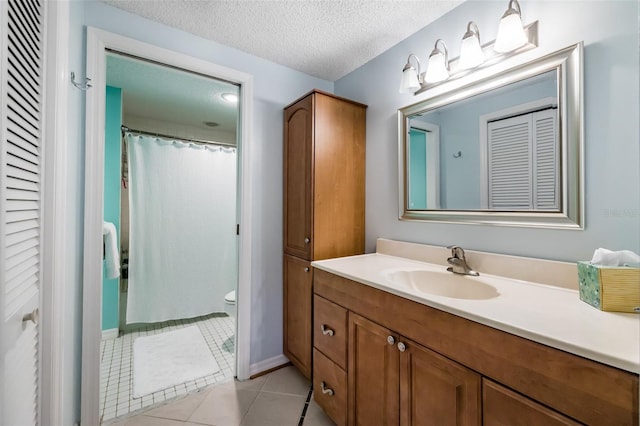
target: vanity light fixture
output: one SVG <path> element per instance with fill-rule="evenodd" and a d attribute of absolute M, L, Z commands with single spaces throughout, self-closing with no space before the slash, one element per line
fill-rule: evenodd
<path fill-rule="evenodd" d="M 418 90 L 421 86 L 420 79 L 420 63 L 418 58 L 414 54 L 410 54 L 408 58 L 407 62 L 403 69 L 402 79 L 399 90 L 400 93 L 413 93 Z M 417 64 L 417 72 L 411 63 L 411 59 L 414 58 Z"/>
<path fill-rule="evenodd" d="M 429 57 L 426 74 L 424 80 L 427 83 L 435 83 L 443 81 L 449 78 L 449 71 L 448 52 L 445 41 L 439 38 L 435 43 L 434 48 Z M 438 43 L 441 43 L 443 50 L 438 49 Z"/>
<path fill-rule="evenodd" d="M 506 11 L 503 15 L 500 21 L 496 40 L 494 46 L 494 50 L 501 53 L 510 52 L 525 45 L 528 40 L 524 30 L 521 18 L 521 9 L 517 0 L 510 0 Z"/>
<path fill-rule="evenodd" d="M 470 21 L 467 26 L 467 30 L 462 39 L 459 66 L 460 70 L 472 69 L 478 66 L 484 62 L 485 56 L 481 47 L 479 30 L 475 22 Z"/>
<path fill-rule="evenodd" d="M 420 74 L 420 63 L 416 55 L 410 54 L 403 71 L 399 93 L 411 93 L 417 95 L 437 85 L 466 76 L 475 70 L 487 68 L 512 56 L 519 54 L 537 47 L 538 43 L 538 24 L 537 20 L 523 27 L 521 19 L 521 10 L 518 0 L 510 0 L 507 9 L 501 19 L 496 40 L 481 45 L 478 25 L 473 21 L 468 22 L 466 31 L 462 39 L 459 57 L 449 60 L 447 46 L 443 39 L 437 40 L 428 60 L 426 72 Z M 417 70 L 411 63 L 413 57 L 417 65 Z"/>

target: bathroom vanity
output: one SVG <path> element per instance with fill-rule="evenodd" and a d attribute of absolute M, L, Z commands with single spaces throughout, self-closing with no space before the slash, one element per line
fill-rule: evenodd
<path fill-rule="evenodd" d="M 516 424 L 545 425 L 599 424 L 638 425 L 638 373 L 640 369 L 640 318 L 634 315 L 601 312 L 580 301 L 572 281 L 577 279 L 575 264 L 528 259 L 474 252 L 466 254 L 469 264 L 481 273 L 480 277 L 455 276 L 445 270 L 448 249 L 378 240 L 378 253 L 314 262 L 314 320 L 313 379 L 315 400 L 338 425 L 411 424 L 512 425 Z M 440 280 L 446 285 L 432 284 Z"/>

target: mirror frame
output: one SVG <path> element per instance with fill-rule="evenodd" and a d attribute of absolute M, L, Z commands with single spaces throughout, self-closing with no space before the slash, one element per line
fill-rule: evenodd
<path fill-rule="evenodd" d="M 583 41 L 550 54 L 515 66 L 509 65 L 504 62 L 487 69 L 493 71 L 489 76 L 484 73 L 471 81 L 464 78 L 447 84 L 447 89 L 440 86 L 429 91 L 432 96 L 398 110 L 399 219 L 407 221 L 433 221 L 443 223 L 458 223 L 505 226 L 571 229 L 584 230 L 584 196 L 583 83 Z M 439 107 L 477 95 L 552 70 L 557 70 L 558 82 L 559 135 L 561 152 L 560 164 L 562 172 L 561 191 L 561 210 L 557 212 L 468 210 L 408 210 L 407 175 L 405 170 L 409 121 L 413 115 L 430 111 Z"/>

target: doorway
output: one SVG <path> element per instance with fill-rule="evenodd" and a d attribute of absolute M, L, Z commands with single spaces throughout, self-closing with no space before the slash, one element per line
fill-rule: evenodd
<path fill-rule="evenodd" d="M 105 251 L 105 271 L 102 282 L 102 328 L 100 382 L 100 420 L 104 422 L 213 384 L 224 383 L 235 376 L 235 299 L 238 267 L 236 234 L 238 85 L 109 51 L 107 55 L 105 136 L 104 221 L 113 234 Z M 168 350 L 190 331 L 190 340 L 182 342 L 183 350 L 203 349 L 203 357 L 192 360 L 182 358 L 182 352 Z M 184 359 L 184 365 L 162 372 L 162 364 Z M 153 355 L 144 353 L 144 341 L 158 341 Z"/>
<path fill-rule="evenodd" d="M 113 52 L 204 77 L 226 81 L 238 87 L 240 107 L 237 129 L 238 180 L 237 223 L 242 231 L 238 236 L 237 318 L 235 346 L 235 374 L 240 381 L 249 377 L 249 351 L 251 244 L 250 224 L 251 180 L 249 164 L 249 155 L 251 151 L 249 132 L 252 104 L 252 76 L 191 57 L 90 27 L 87 33 L 87 75 L 92 77 L 93 87 L 87 93 L 86 126 L 87 139 L 85 171 L 85 240 L 83 314 L 82 416 L 82 424 L 95 424 L 99 423 L 101 337 L 102 311 L 102 287 L 94 283 L 102 281 L 103 238 L 102 233 L 104 168 L 105 158 L 105 96 L 107 84 L 107 56 Z"/>

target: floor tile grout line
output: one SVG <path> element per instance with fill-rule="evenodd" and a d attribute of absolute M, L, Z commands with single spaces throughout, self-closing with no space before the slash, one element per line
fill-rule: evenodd
<path fill-rule="evenodd" d="M 101 392 L 105 399 L 100 410 L 101 421 L 111 421 L 115 418 L 131 414 L 136 411 L 151 408 L 157 403 L 161 403 L 171 399 L 203 390 L 210 386 L 223 383 L 232 378 L 233 372 L 229 367 L 233 362 L 234 350 L 233 352 L 234 334 L 233 319 L 224 314 L 213 314 L 208 316 L 193 319 L 176 321 L 178 326 L 174 327 L 171 323 L 137 328 L 133 330 L 128 330 L 119 337 L 115 344 L 113 340 L 100 342 L 105 349 L 113 353 L 101 365 L 101 371 L 108 367 L 105 386 L 101 386 Z M 182 393 L 176 388 L 163 390 L 162 395 L 155 393 L 146 396 L 145 403 L 151 398 L 152 403 L 144 406 L 141 398 L 129 399 L 124 405 L 119 397 L 122 392 L 132 393 L 132 342 L 138 337 L 157 334 L 175 329 L 183 328 L 190 325 L 197 325 L 201 328 L 214 329 L 215 333 L 211 333 L 207 342 L 209 349 L 216 360 L 221 367 L 219 371 L 212 375 L 199 378 L 193 381 L 181 384 Z M 115 371 L 116 364 L 122 370 L 122 365 L 126 363 L 129 358 L 127 375 L 123 376 L 122 371 Z M 115 398 L 115 406 L 106 407 L 106 397 Z M 116 391 L 109 395 L 110 387 L 115 386 Z M 118 410 L 118 406 L 122 409 L 126 405 L 126 410 Z M 224 349 L 230 343 L 230 350 Z M 127 389 L 125 383 L 129 385 Z"/>
<path fill-rule="evenodd" d="M 272 394 L 287 396 L 291 396 L 295 397 L 304 398 L 307 396 L 305 395 L 299 395 L 301 394 L 283 392 L 266 390 L 262 390 L 261 392 Z"/>
<path fill-rule="evenodd" d="M 299 420 L 298 426 L 303 426 L 304 420 L 309 406 L 313 391 L 313 385 L 311 385 L 309 389 L 304 407 Z"/>

